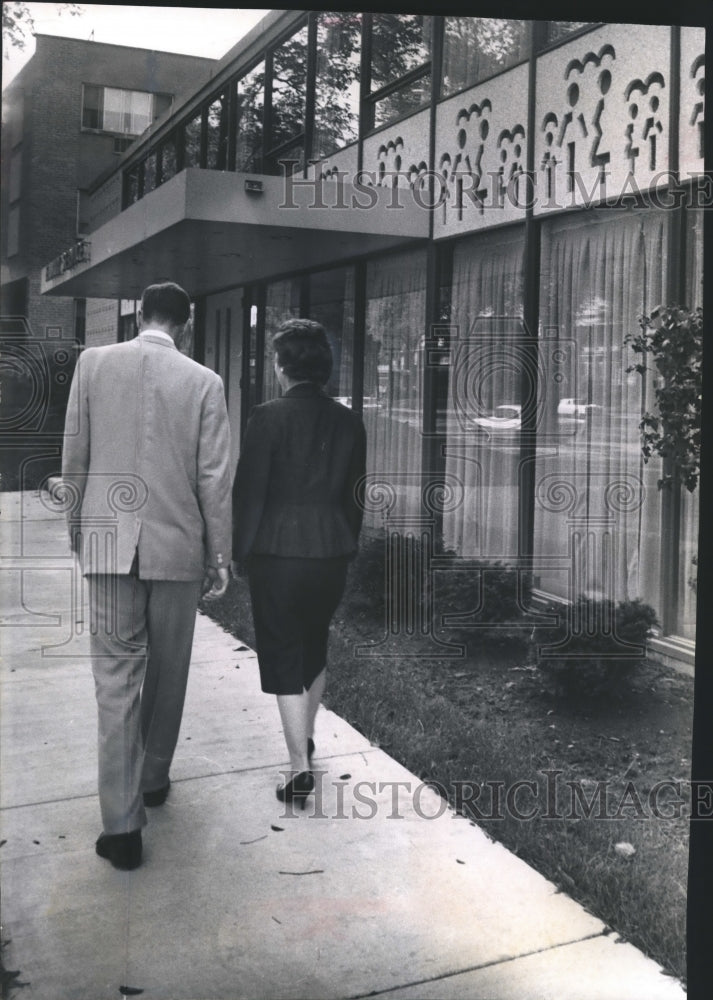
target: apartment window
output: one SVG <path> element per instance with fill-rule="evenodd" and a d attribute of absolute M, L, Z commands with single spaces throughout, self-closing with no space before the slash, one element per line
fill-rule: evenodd
<path fill-rule="evenodd" d="M 359 13 L 336 12 L 322 12 L 317 17 L 316 76 L 313 151 L 313 157 L 323 157 L 355 141 L 358 136 L 360 85 L 361 17 Z"/>
<path fill-rule="evenodd" d="M 528 58 L 530 39 L 530 22 L 491 18 L 445 17 L 444 21 L 443 66 L 441 85 L 441 96 L 447 96 L 471 86 Z"/>
<path fill-rule="evenodd" d="M 431 77 L 430 69 L 432 20 L 428 15 L 376 13 L 370 19 L 370 74 L 366 124 L 368 129 L 382 126 L 419 108 L 429 102 Z"/>
<path fill-rule="evenodd" d="M 82 128 L 136 136 L 142 133 L 164 112 L 170 108 L 172 96 L 168 94 L 158 94 L 85 84 L 83 88 Z"/>

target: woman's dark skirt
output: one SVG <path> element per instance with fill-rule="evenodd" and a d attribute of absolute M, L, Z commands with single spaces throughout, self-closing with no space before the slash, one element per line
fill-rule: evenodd
<path fill-rule="evenodd" d="M 262 691 L 278 695 L 299 694 L 309 687 L 326 666 L 329 625 L 344 592 L 349 557 L 323 558 L 303 558 L 253 554 L 247 559 L 247 565 Z"/>

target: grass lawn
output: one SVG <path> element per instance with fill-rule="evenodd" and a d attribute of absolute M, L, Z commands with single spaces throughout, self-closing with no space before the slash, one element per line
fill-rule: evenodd
<path fill-rule="evenodd" d="M 373 578 L 373 558 L 367 552 L 352 565 L 347 592 L 335 618 L 330 642 L 329 675 L 325 704 L 423 780 L 435 782 L 457 808 L 670 973 L 686 980 L 685 932 L 688 835 L 687 805 L 693 696 L 693 679 L 645 660 L 619 686 L 602 696 L 576 699 L 558 696 L 521 646 L 468 637 L 463 657 L 436 656 L 429 636 L 398 637 L 364 654 L 363 645 L 375 645 L 386 636 L 383 595 L 378 576 Z M 205 605 L 203 610 L 239 638 L 252 645 L 254 640 L 246 581 L 237 580 L 222 600 Z"/>

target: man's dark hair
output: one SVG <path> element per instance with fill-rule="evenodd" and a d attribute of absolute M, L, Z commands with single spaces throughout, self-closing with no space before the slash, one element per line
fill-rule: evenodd
<path fill-rule="evenodd" d="M 144 325 L 152 320 L 167 322 L 175 326 L 182 326 L 187 322 L 190 316 L 190 298 L 184 289 L 172 282 L 167 282 L 148 286 L 143 292 L 141 307 Z"/>
<path fill-rule="evenodd" d="M 278 364 L 291 379 L 302 381 L 311 381 L 321 386 L 327 382 L 331 373 L 333 362 L 332 351 L 324 329 L 318 322 L 302 318 L 295 318 L 284 321 L 278 328 L 272 339 L 272 344 L 277 356 Z"/>

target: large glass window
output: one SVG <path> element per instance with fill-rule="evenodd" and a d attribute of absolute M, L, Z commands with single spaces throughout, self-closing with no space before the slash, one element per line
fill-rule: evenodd
<path fill-rule="evenodd" d="M 177 161 L 176 138 L 175 133 L 165 139 L 162 143 L 160 148 L 161 156 L 161 182 L 164 183 L 173 177 L 177 171 Z"/>
<path fill-rule="evenodd" d="M 307 66 L 307 42 L 308 30 L 306 25 L 289 39 L 274 50 L 272 60 L 272 91 L 269 146 L 273 151 L 283 147 L 297 138 L 304 135 L 306 106 Z M 275 160 L 268 165 L 274 170 L 277 165 Z"/>
<path fill-rule="evenodd" d="M 227 164 L 228 146 L 229 100 L 228 93 L 224 92 L 217 97 L 207 106 L 207 160 L 206 165 L 208 169 L 226 170 Z"/>
<path fill-rule="evenodd" d="M 467 238 L 456 243 L 453 254 L 451 302 L 451 322 L 455 328 L 451 341 L 450 372 L 447 421 L 446 472 L 464 486 L 465 503 L 444 514 L 444 548 L 459 555 L 503 559 L 518 553 L 519 462 L 523 384 L 523 373 L 527 371 L 527 356 L 523 343 L 523 230 L 519 229 Z"/>
<path fill-rule="evenodd" d="M 626 369 L 635 359 L 624 338 L 638 329 L 638 317 L 649 312 L 666 297 L 668 212 L 647 210 L 618 213 L 608 210 L 551 221 L 544 225 L 541 255 L 540 311 L 543 383 L 536 466 L 534 544 L 536 583 L 545 591 L 570 600 L 582 593 L 619 600 L 639 597 L 652 604 L 661 616 L 664 596 L 661 591 L 661 493 L 656 486 L 662 470 L 658 461 L 642 462 L 639 426 L 642 412 L 652 407 L 652 384 Z"/>
<path fill-rule="evenodd" d="M 202 115 L 200 111 L 193 119 L 186 123 L 184 130 L 184 161 L 185 167 L 196 167 L 200 165 L 201 147 Z"/>
<path fill-rule="evenodd" d="M 430 98 L 431 17 L 423 15 L 379 13 L 372 15 L 371 30 L 370 99 L 368 106 L 367 128 L 381 126 L 415 110 L 427 103 Z"/>
<path fill-rule="evenodd" d="M 171 106 L 172 98 L 170 94 L 158 94 L 91 85 L 83 85 L 82 127 L 91 129 L 131 135 L 140 135 L 165 111 Z"/>
<path fill-rule="evenodd" d="M 301 284 L 299 279 L 293 278 L 271 283 L 267 286 L 265 302 L 265 351 L 263 375 L 263 401 L 275 398 L 282 393 L 274 371 L 274 353 L 271 347 L 271 339 L 278 327 L 285 319 L 298 317 L 300 313 L 300 302 Z"/>
<path fill-rule="evenodd" d="M 367 267 L 367 286 L 364 373 L 364 418 L 368 443 L 368 471 L 396 498 L 392 514 L 421 513 L 422 413 L 422 397 L 426 293 L 426 251 L 418 251 L 369 260 Z M 380 515 L 373 513 L 366 516 L 366 521 L 378 526 L 381 522 Z"/>
<path fill-rule="evenodd" d="M 317 24 L 317 58 L 313 149 L 312 154 L 315 158 L 326 156 L 356 140 L 358 136 L 360 85 L 361 18 L 359 13 L 325 12 L 318 15 Z"/>
<path fill-rule="evenodd" d="M 310 275 L 308 283 L 309 309 L 309 318 L 321 323 L 327 334 L 333 352 L 333 370 L 324 391 L 347 405 L 352 405 L 353 348 L 354 336 L 354 292 L 353 267 L 334 269 Z"/>
<path fill-rule="evenodd" d="M 446 96 L 471 86 L 528 58 L 530 35 L 530 22 L 489 18 L 465 17 L 444 17 L 443 64 L 441 88 L 442 96 Z"/>
<path fill-rule="evenodd" d="M 157 182 L 157 155 L 156 150 L 152 150 L 143 161 L 143 195 L 147 194 L 151 191 L 155 189 Z"/>
<path fill-rule="evenodd" d="M 561 40 L 586 28 L 595 26 L 598 22 L 568 21 L 548 21 L 546 31 L 546 44 L 552 44 Z"/>
<path fill-rule="evenodd" d="M 677 616 L 674 628 L 676 635 L 689 640 L 695 640 L 697 577 L 697 558 L 699 523 L 699 494 L 697 490 L 692 493 L 681 487 L 678 533 L 678 547 Z M 693 309 L 703 305 L 703 209 L 696 209 L 688 214 L 686 236 L 686 304 Z"/>
<path fill-rule="evenodd" d="M 238 117 L 236 159 L 236 170 L 249 172 L 261 170 L 262 161 L 265 76 L 265 64 L 262 62 L 238 81 Z"/>

